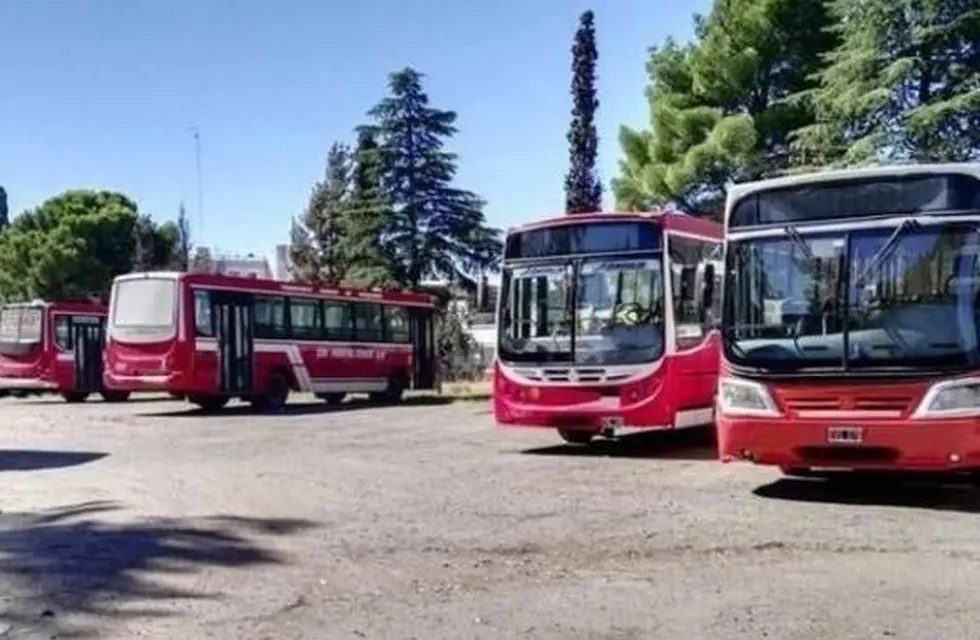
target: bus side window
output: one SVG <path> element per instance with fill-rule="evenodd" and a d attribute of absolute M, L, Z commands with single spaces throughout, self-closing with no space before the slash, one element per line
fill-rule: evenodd
<path fill-rule="evenodd" d="M 255 335 L 259 338 L 282 338 L 287 336 L 286 311 L 285 299 L 281 297 L 266 297 L 256 296 L 254 310 L 255 318 Z"/>
<path fill-rule="evenodd" d="M 290 317 L 291 337 L 295 339 L 317 339 L 321 338 L 320 323 L 320 306 L 318 301 L 310 299 L 304 299 L 290 298 Z"/>
<path fill-rule="evenodd" d="M 410 337 L 408 317 L 408 312 L 404 307 L 390 306 L 384 307 L 385 333 L 385 340 L 391 342 L 397 342 L 406 343 L 410 341 Z"/>
<path fill-rule="evenodd" d="M 210 292 L 206 291 L 194 290 L 194 318 L 196 335 L 204 337 L 214 337 L 214 329 L 211 304 Z"/>
<path fill-rule="evenodd" d="M 55 340 L 56 344 L 61 350 L 66 351 L 72 350 L 71 321 L 70 316 L 59 314 L 54 316 Z"/>
<path fill-rule="evenodd" d="M 374 303 L 354 303 L 355 335 L 355 339 L 359 341 L 372 342 L 381 342 L 383 339 L 383 326 L 381 305 Z"/>
<path fill-rule="evenodd" d="M 353 320 L 351 312 L 351 307 L 348 303 L 324 302 L 324 308 L 325 332 L 327 340 L 341 340 L 346 341 L 353 339 Z"/>
<path fill-rule="evenodd" d="M 675 327 L 675 341 L 678 349 L 688 349 L 699 345 L 706 335 L 703 291 L 698 285 L 698 273 L 703 261 L 713 246 L 706 242 L 672 235 L 669 239 L 669 253 Z"/>

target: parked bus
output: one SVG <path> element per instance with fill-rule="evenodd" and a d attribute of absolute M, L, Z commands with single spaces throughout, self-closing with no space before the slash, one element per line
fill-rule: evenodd
<path fill-rule="evenodd" d="M 727 235 L 723 343 L 723 377 L 720 382 L 718 431 L 721 458 L 781 466 L 788 473 L 810 473 L 831 468 L 862 469 L 950 469 L 980 467 L 980 165 L 923 165 L 833 171 L 738 185 L 729 192 L 726 215 Z"/>
<path fill-rule="evenodd" d="M 722 226 L 707 220 L 678 213 L 604 214 L 564 216 L 511 230 L 507 235 L 498 307 L 498 333 L 493 400 L 495 418 L 500 425 L 552 428 L 568 443 L 587 443 L 597 435 L 614 436 L 635 430 L 668 429 L 706 425 L 712 421 L 718 370 L 719 333 L 713 330 L 720 307 L 720 296 L 713 295 L 721 283 Z"/>
<path fill-rule="evenodd" d="M 124 275 L 115 279 L 110 300 L 105 383 L 110 389 L 168 391 L 208 410 L 220 408 L 232 398 L 241 398 L 261 407 L 278 408 L 285 403 L 290 391 L 312 392 L 329 403 L 340 403 L 348 393 L 367 393 L 376 401 L 397 401 L 407 388 L 428 389 L 438 384 L 433 296 L 407 291 L 318 286 L 219 275 L 153 272 Z"/>
<path fill-rule="evenodd" d="M 91 393 L 99 393 L 106 401 L 123 401 L 129 396 L 128 392 L 106 390 L 102 385 L 102 360 L 106 307 L 102 303 L 87 301 L 35 302 L 11 304 L 0 307 L 0 391 L 13 395 L 24 395 L 36 393 L 58 393 L 69 402 L 83 402 Z"/>

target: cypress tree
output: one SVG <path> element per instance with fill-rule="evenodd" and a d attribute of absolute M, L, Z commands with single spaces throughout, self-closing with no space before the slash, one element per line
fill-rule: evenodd
<path fill-rule="evenodd" d="M 6 190 L 0 185 L 0 231 L 9 224 L 9 214 Z"/>
<path fill-rule="evenodd" d="M 570 168 L 565 180 L 566 213 L 596 212 L 601 210 L 602 186 L 597 176 L 596 167 L 598 139 L 595 121 L 595 114 L 599 104 L 596 92 L 596 65 L 598 57 L 595 34 L 593 11 L 586 11 L 581 15 L 572 50 L 572 88 L 573 104 L 571 124 L 567 136 L 570 149 Z"/>

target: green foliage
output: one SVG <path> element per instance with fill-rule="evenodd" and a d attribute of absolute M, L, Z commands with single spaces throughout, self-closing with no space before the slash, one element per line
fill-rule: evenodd
<path fill-rule="evenodd" d="M 814 86 L 813 74 L 819 69 L 822 55 L 836 43 L 835 35 L 826 31 L 829 19 L 822 0 L 715 0 L 710 14 L 696 17 L 696 38 L 692 44 L 680 45 L 670 39 L 652 50 L 647 68 L 651 83 L 646 93 L 650 106 L 650 129 L 637 131 L 623 127 L 619 138 L 625 155 L 620 164 L 620 177 L 612 182 L 619 208 L 643 210 L 670 205 L 691 213 L 705 213 L 720 216 L 728 183 L 783 174 L 793 166 L 789 134 L 814 119 L 807 103 L 790 99 Z"/>
<path fill-rule="evenodd" d="M 454 304 L 450 303 L 441 309 L 439 316 L 438 349 L 441 373 L 448 380 L 464 379 L 472 376 L 473 358 L 478 346 L 466 328 L 466 318 Z"/>
<path fill-rule="evenodd" d="M 565 179 L 566 213 L 596 212 L 601 210 L 602 186 L 596 174 L 595 166 L 597 157 L 598 139 L 595 122 L 595 113 L 599 105 L 595 87 L 598 53 L 595 36 L 594 15 L 592 11 L 586 11 L 581 15 L 572 50 L 572 89 L 573 103 L 572 118 L 567 137 L 570 147 L 570 169 Z"/>
<path fill-rule="evenodd" d="M 797 130 L 797 150 L 809 165 L 847 165 L 896 160 L 933 161 L 960 161 L 980 158 L 980 4 L 975 0 L 831 0 L 830 6 L 841 45 L 827 57 L 827 66 L 819 73 L 820 87 L 802 94 L 800 98 L 814 105 L 818 121 Z"/>
<path fill-rule="evenodd" d="M 65 192 L 18 216 L 0 235 L 0 298 L 7 300 L 38 298 L 53 299 L 94 295 L 106 296 L 114 276 L 131 271 L 137 259 L 152 267 L 166 265 L 172 248 L 168 230 L 153 228 L 148 218 L 139 216 L 136 204 L 124 195 L 105 191 L 78 190 Z"/>
<path fill-rule="evenodd" d="M 341 228 L 344 258 L 348 266 L 347 281 L 370 286 L 389 286 L 397 284 L 392 257 L 385 249 L 380 240 L 383 236 L 391 213 L 381 184 L 382 170 L 381 150 L 377 141 L 377 132 L 372 126 L 359 127 L 351 179 L 351 194 Z"/>
<path fill-rule="evenodd" d="M 457 156 L 444 150 L 445 142 L 455 134 L 456 113 L 431 107 L 421 84 L 422 74 L 409 67 L 391 75 L 389 79 L 389 94 L 368 113 L 374 118 L 380 150 L 381 186 L 390 212 L 380 241 L 392 260 L 394 277 L 403 284 L 416 286 L 427 276 L 454 278 L 459 270 L 470 271 L 488 267 L 495 263 L 501 247 L 497 233 L 485 225 L 482 201 L 474 193 L 454 187 Z"/>
<path fill-rule="evenodd" d="M 344 144 L 334 143 L 328 152 L 325 178 L 314 186 L 307 209 L 299 223 L 294 222 L 291 232 L 290 260 L 294 277 L 307 282 L 338 281 L 343 279 L 347 271 L 347 266 L 342 245 L 343 218 L 349 205 L 351 170 L 351 152 Z"/>

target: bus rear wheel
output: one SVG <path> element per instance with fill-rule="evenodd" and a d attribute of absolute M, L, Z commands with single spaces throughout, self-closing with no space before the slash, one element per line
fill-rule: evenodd
<path fill-rule="evenodd" d="M 228 402 L 229 398 L 224 396 L 210 395 L 189 395 L 187 398 L 189 402 L 197 406 L 202 410 L 208 412 L 219 410 L 225 406 Z"/>
<path fill-rule="evenodd" d="M 387 385 L 384 391 L 369 393 L 369 400 L 376 403 L 395 403 L 401 400 L 406 386 L 405 380 L 400 377 L 393 377 L 388 379 Z"/>
<path fill-rule="evenodd" d="M 315 396 L 327 404 L 333 406 L 341 404 L 347 395 L 341 392 L 336 392 L 332 393 L 319 393 Z"/>
<path fill-rule="evenodd" d="M 274 373 L 269 376 L 267 381 L 265 390 L 263 394 L 252 399 L 251 403 L 254 408 L 269 411 L 280 411 L 284 409 L 287 403 L 290 390 L 290 384 L 286 377 L 281 373 Z"/>
<path fill-rule="evenodd" d="M 87 398 L 89 394 L 88 392 L 74 391 L 68 391 L 66 392 L 62 392 L 61 395 L 66 402 L 71 403 L 79 403 L 84 402 Z"/>
<path fill-rule="evenodd" d="M 105 402 L 112 403 L 124 402 L 128 400 L 130 396 L 130 392 L 126 391 L 110 390 L 101 390 L 100 395 Z"/>
<path fill-rule="evenodd" d="M 558 429 L 558 433 L 563 440 L 568 443 L 585 445 L 590 443 L 595 435 L 592 431 L 568 429 Z"/>

